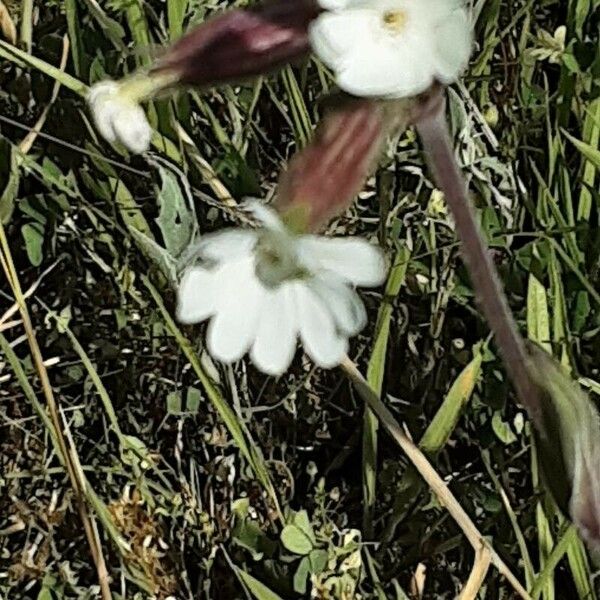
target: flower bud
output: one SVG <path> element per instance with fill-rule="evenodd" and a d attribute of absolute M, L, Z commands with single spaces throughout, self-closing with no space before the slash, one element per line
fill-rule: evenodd
<path fill-rule="evenodd" d="M 178 83 L 193 85 L 204 85 L 220 83 L 260 75 L 283 66 L 309 54 L 308 25 L 321 11 L 315 0 L 273 0 L 251 8 L 231 10 L 215 16 L 193 29 L 168 49 L 154 69 L 155 72 L 170 72 L 174 74 Z"/>
<path fill-rule="evenodd" d="M 594 426 L 595 430 L 592 437 L 589 428 L 582 432 L 582 443 L 577 445 L 573 477 L 573 489 L 570 504 L 570 513 L 573 521 L 579 529 L 582 536 L 594 552 L 600 551 L 600 428 L 597 413 L 594 417 Z"/>
<path fill-rule="evenodd" d="M 394 127 L 405 126 L 410 114 L 408 102 L 384 102 L 352 99 L 325 115 L 311 143 L 291 159 L 288 169 L 283 173 L 279 185 L 276 206 L 287 221 L 296 220 L 291 226 L 311 230 L 317 230 L 325 225 L 330 219 L 346 210 L 360 190 L 374 167 L 386 136 Z"/>
<path fill-rule="evenodd" d="M 593 403 L 568 376 L 564 369 L 542 350 L 534 348 L 531 355 L 530 371 L 536 382 L 544 391 L 542 406 L 542 425 L 537 432 L 537 443 L 545 481 L 560 508 L 568 514 L 592 551 L 600 551 L 600 418 Z"/>
<path fill-rule="evenodd" d="M 119 83 L 111 81 L 104 81 L 92 86 L 88 98 L 88 103 L 97 128 L 102 136 L 111 143 L 120 142 L 130 151 L 134 153 L 141 153 L 148 150 L 152 134 L 152 130 L 143 109 L 136 101 L 123 92 L 122 87 Z"/>

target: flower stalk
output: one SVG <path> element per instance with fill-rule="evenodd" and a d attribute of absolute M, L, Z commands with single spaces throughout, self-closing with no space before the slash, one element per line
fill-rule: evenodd
<path fill-rule="evenodd" d="M 440 102 L 421 115 L 416 125 L 435 179 L 443 193 L 454 217 L 457 234 L 461 240 L 462 252 L 481 308 L 491 328 L 510 377 L 519 397 L 539 431 L 543 431 L 541 416 L 541 391 L 532 378 L 528 367 L 529 359 L 523 338 L 520 334 L 479 226 L 467 193 L 467 188 L 456 162 L 444 113 L 445 102 Z"/>
<path fill-rule="evenodd" d="M 140 103 L 151 99 L 155 97 L 163 90 L 176 83 L 176 76 L 172 73 L 160 73 L 150 74 L 146 72 L 137 72 L 124 78 L 118 82 L 119 90 L 119 94 L 131 102 Z"/>
<path fill-rule="evenodd" d="M 532 420 L 545 482 L 559 508 L 570 517 L 590 549 L 597 556 L 600 552 L 600 417 L 593 404 L 550 355 L 534 347 L 528 347 L 519 332 L 467 194 L 467 188 L 456 163 L 444 114 L 444 102 L 435 102 L 434 96 L 425 105 L 416 125 L 435 178 L 453 214 L 464 257 L 479 303 L 492 330 L 509 375 L 520 399 Z"/>

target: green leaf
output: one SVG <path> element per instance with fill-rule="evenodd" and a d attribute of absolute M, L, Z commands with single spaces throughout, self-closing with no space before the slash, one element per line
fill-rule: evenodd
<path fill-rule="evenodd" d="M 182 411 L 182 402 L 181 393 L 178 391 L 173 391 L 167 394 L 166 401 L 167 413 L 170 415 L 181 415 Z"/>
<path fill-rule="evenodd" d="M 250 507 L 250 500 L 247 496 L 242 498 L 239 498 L 233 501 L 231 507 L 234 514 L 240 519 L 244 519 L 248 516 Z"/>
<path fill-rule="evenodd" d="M 303 595 L 306 593 L 307 585 L 307 580 L 310 573 L 310 563 L 309 559 L 306 555 L 300 562 L 296 571 L 294 575 L 293 581 L 294 591 L 295 591 Z"/>
<path fill-rule="evenodd" d="M 269 589 L 269 588 L 246 572 L 236 567 L 236 572 L 242 581 L 248 588 L 256 600 L 282 600 L 282 598 Z"/>
<path fill-rule="evenodd" d="M 305 535 L 310 539 L 314 546 L 317 543 L 313 528 L 308 516 L 307 510 L 302 510 L 296 513 L 295 513 L 292 520 L 294 525 L 301 529 Z"/>
<path fill-rule="evenodd" d="M 582 333 L 586 324 L 587 320 L 591 313 L 591 305 L 588 294 L 584 291 L 581 291 L 576 294 L 576 299 L 574 304 L 572 329 L 576 333 Z"/>
<path fill-rule="evenodd" d="M 147 20 L 140 0 L 129 0 L 125 4 L 125 9 L 128 23 L 132 38 L 135 44 L 143 52 L 138 52 L 137 57 L 138 63 L 142 66 L 148 66 L 151 61 L 149 51 L 151 43 Z"/>
<path fill-rule="evenodd" d="M 226 154 L 216 162 L 215 169 L 216 173 L 224 179 L 227 186 L 235 197 L 244 196 L 257 196 L 261 194 L 261 190 L 259 178 L 252 168 L 235 148 L 229 148 Z"/>
<path fill-rule="evenodd" d="M 174 258 L 179 257 L 192 241 L 195 232 L 196 220 L 191 195 L 188 194 L 187 202 L 182 192 L 176 175 L 159 165 L 159 170 L 162 182 L 162 186 L 158 196 L 158 202 L 160 209 L 159 215 L 156 222 L 161 231 L 167 252 Z"/>
<path fill-rule="evenodd" d="M 313 545 L 310 539 L 300 528 L 295 525 L 286 525 L 282 531 L 281 536 L 281 541 L 285 548 L 291 552 L 300 555 L 308 555 L 313 549 Z"/>
<path fill-rule="evenodd" d="M 531 596 L 533 600 L 537 599 L 548 585 L 552 585 L 554 578 L 556 569 L 560 561 L 571 546 L 578 541 L 576 529 L 572 526 L 570 526 L 552 550 L 546 561 L 544 567 L 537 578 L 534 585 L 531 590 Z M 592 590 L 586 589 L 586 593 L 577 597 L 579 598 L 593 598 Z"/>
<path fill-rule="evenodd" d="M 311 567 L 311 573 L 317 575 L 323 572 L 327 566 L 329 555 L 327 551 L 322 549 L 315 549 L 309 554 L 309 558 Z"/>
<path fill-rule="evenodd" d="M 124 50 L 125 46 L 123 40 L 127 39 L 126 32 L 120 23 L 109 16 L 107 14 L 96 0 L 84 0 L 90 12 L 95 19 L 107 38 L 110 40 L 117 49 Z"/>
<path fill-rule="evenodd" d="M 177 266 L 175 260 L 168 251 L 153 240 L 135 228 L 130 226 L 128 229 L 140 249 L 147 258 L 156 264 L 156 265 L 171 284 L 175 283 L 177 279 Z"/>
<path fill-rule="evenodd" d="M 567 557 L 579 598 L 585 598 L 591 600 L 596 600 L 597 596 L 594 586 L 589 561 L 585 547 L 579 536 L 573 536 L 567 550 Z"/>
<path fill-rule="evenodd" d="M 562 61 L 565 67 L 572 73 L 580 73 L 581 69 L 576 58 L 573 54 L 567 52 L 562 55 Z"/>
<path fill-rule="evenodd" d="M 592 162 L 584 160 L 584 169 L 577 213 L 577 221 L 589 221 L 593 204 L 593 196 L 592 191 L 596 178 L 597 165 Z M 590 102 L 586 110 L 586 115 L 582 129 L 582 141 L 588 144 L 593 148 L 598 148 L 600 140 L 600 98 L 596 98 Z"/>
<path fill-rule="evenodd" d="M 131 193 L 121 180 L 112 177 L 110 180 L 111 187 L 114 191 L 115 201 L 122 218 L 127 227 L 135 229 L 149 238 L 153 240 L 153 235 L 147 222 L 139 206 Z"/>
<path fill-rule="evenodd" d="M 21 232 L 25 242 L 26 250 L 29 260 L 33 266 L 38 266 L 42 263 L 43 257 L 43 253 L 42 251 L 44 239 L 44 227 L 39 223 L 29 223 L 22 226 Z"/>
<path fill-rule="evenodd" d="M 420 448 L 429 455 L 433 455 L 440 451 L 447 442 L 455 428 L 461 414 L 472 395 L 481 373 L 483 354 L 479 349 L 471 361 L 462 371 L 452 385 L 444 401 L 436 413 L 433 419 L 423 435 L 419 443 Z"/>
<path fill-rule="evenodd" d="M 598 148 L 577 139 L 565 130 L 561 130 L 564 136 L 571 141 L 584 157 L 598 169 L 600 166 L 600 151 Z"/>
<path fill-rule="evenodd" d="M 21 50 L 0 39 L 0 57 L 10 61 L 21 66 L 27 65 L 36 69 L 59 82 L 65 87 L 82 96 L 86 96 L 89 90 L 87 85 L 56 67 L 28 53 Z"/>
<path fill-rule="evenodd" d="M 380 394 L 382 390 L 385 367 L 387 347 L 389 338 L 391 318 L 393 311 L 392 301 L 398 294 L 405 279 L 408 265 L 410 261 L 411 252 L 406 248 L 402 248 L 395 254 L 392 268 L 387 283 L 383 302 L 379 311 L 376 328 L 377 333 L 367 372 L 367 379 L 375 391 Z"/>
<path fill-rule="evenodd" d="M 180 37 L 183 31 L 183 23 L 188 4 L 188 0 L 170 0 L 167 4 L 167 8 L 169 31 L 169 38 L 173 41 Z"/>
<path fill-rule="evenodd" d="M 64 598 L 63 594 L 58 587 L 56 579 L 52 576 L 46 575 L 43 582 L 42 587 L 35 600 L 58 600 Z"/>
<path fill-rule="evenodd" d="M 411 253 L 409 249 L 402 247 L 396 253 L 386 286 L 384 300 L 379 309 L 376 327 L 376 336 L 367 371 L 367 380 L 377 394 L 382 394 L 387 352 L 393 308 L 392 301 L 398 294 L 405 279 Z M 372 512 L 375 504 L 377 468 L 378 420 L 369 408 L 365 407 L 363 422 L 363 435 L 362 439 L 363 503 L 365 531 L 369 532 L 372 528 Z"/>
<path fill-rule="evenodd" d="M 236 543 L 251 553 L 253 560 L 257 561 L 261 560 L 265 554 L 271 556 L 277 547 L 276 543 L 269 539 L 265 533 L 256 522 L 246 518 L 238 518 L 233 531 L 233 537 Z"/>
<path fill-rule="evenodd" d="M 18 155 L 14 148 L 10 148 L 10 171 L 6 185 L 0 197 L 0 222 L 7 223 L 11 218 L 14 208 L 15 202 L 19 188 L 20 179 L 20 175 Z"/>
<path fill-rule="evenodd" d="M 129 435 L 123 435 L 121 438 L 121 460 L 128 465 L 143 468 L 147 468 L 151 466 L 153 462 L 148 449 L 144 442 L 135 436 Z"/>
<path fill-rule="evenodd" d="M 597 9 L 598 2 L 595 0 L 592 5 L 592 0 L 577 0 L 571 4 L 574 5 L 574 21 L 575 31 L 580 38 L 583 38 L 583 27 L 593 6 Z"/>
<path fill-rule="evenodd" d="M 503 444 L 508 445 L 515 442 L 517 438 L 515 434 L 510 427 L 510 425 L 503 420 L 500 412 L 496 411 L 492 418 L 492 428 L 495 434 L 498 438 Z"/>
<path fill-rule="evenodd" d="M 40 591 L 37 596 L 37 600 L 55 600 L 51 590 L 46 587 L 43 587 Z"/>
<path fill-rule="evenodd" d="M 80 26 L 80 16 L 78 10 L 77 0 L 65 0 L 64 5 L 64 10 L 66 17 L 70 43 L 70 47 L 75 73 L 80 78 L 84 71 L 83 65 L 86 60 L 82 38 L 82 34 Z"/>
<path fill-rule="evenodd" d="M 288 66 L 282 70 L 281 76 L 289 103 L 290 111 L 294 128 L 295 137 L 301 147 L 306 145 L 312 134 L 313 129 L 310 118 L 310 115 L 292 68 Z"/>
<path fill-rule="evenodd" d="M 527 303 L 527 325 L 528 335 L 531 340 L 537 343 L 548 352 L 551 353 L 552 349 L 550 342 L 551 338 L 550 331 L 550 318 L 546 293 L 546 289 L 534 275 L 530 274 L 529 279 Z"/>
<path fill-rule="evenodd" d="M 186 400 L 186 412 L 193 414 L 197 414 L 199 409 L 200 404 L 202 400 L 202 396 L 200 390 L 194 387 L 189 387 L 187 391 Z"/>

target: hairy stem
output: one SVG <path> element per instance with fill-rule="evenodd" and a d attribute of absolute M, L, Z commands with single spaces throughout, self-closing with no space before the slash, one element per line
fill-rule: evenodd
<path fill-rule="evenodd" d="M 444 103 L 440 103 L 436 109 L 425 115 L 416 125 L 438 186 L 443 192 L 454 217 L 457 233 L 461 241 L 462 251 L 480 306 L 491 328 L 510 377 L 521 401 L 535 424 L 541 426 L 541 405 L 540 390 L 531 378 L 528 368 L 528 357 L 523 339 L 519 332 L 477 221 L 467 193 L 467 188 L 456 161 L 444 113 Z"/>

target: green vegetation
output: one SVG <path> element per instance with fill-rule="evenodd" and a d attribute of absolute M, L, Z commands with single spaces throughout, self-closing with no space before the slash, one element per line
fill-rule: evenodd
<path fill-rule="evenodd" d="M 378 238 L 393 263 L 385 289 L 364 293 L 370 324 L 352 343 L 350 355 L 389 410 L 371 412 L 340 370 L 317 371 L 299 351 L 289 373 L 277 381 L 261 375 L 248 363 L 222 368 L 203 349 L 203 327 L 180 327 L 173 319 L 177 260 L 194 234 L 246 221 L 239 205 L 245 196 L 270 197 L 286 161 L 309 140 L 332 80 L 314 60 L 249 84 L 181 92 L 148 105 L 148 115 L 156 131 L 152 156 L 132 157 L 100 141 L 82 99 L 89 85 L 105 77 L 119 78 L 150 62 L 161 46 L 224 6 L 195 0 L 3 0 L 0 9 L 0 129 L 0 463 L 0 598 L 98 598 L 102 584 L 116 598 L 257 598 L 455 598 L 513 598 L 515 586 L 496 567 L 502 562 L 535 599 L 595 599 L 593 565 L 576 533 L 543 490 L 525 412 L 518 405 L 474 299 L 442 196 L 432 185 L 413 130 L 395 139 L 355 206 L 331 224 L 329 231 Z M 459 158 L 521 331 L 560 359 L 595 400 L 600 392 L 600 204 L 599 0 L 474 1 L 477 45 L 465 81 L 449 90 L 449 110 Z M 477 530 L 443 505 L 398 443 L 401 432 L 388 436 L 392 415 L 421 447 Z M 475 554 L 477 531 L 489 542 Z"/>

